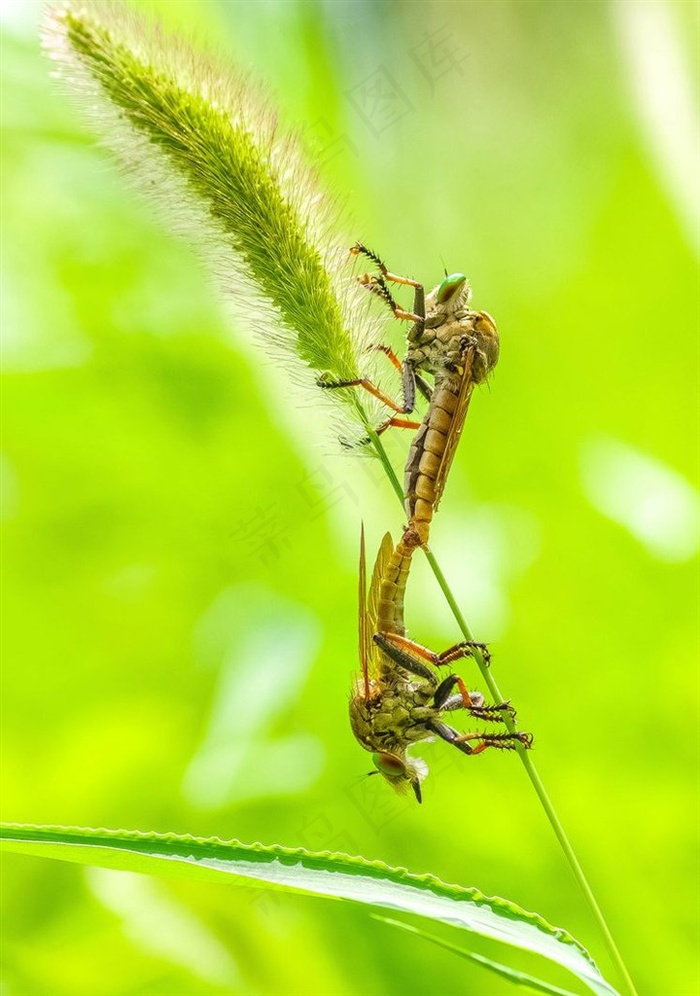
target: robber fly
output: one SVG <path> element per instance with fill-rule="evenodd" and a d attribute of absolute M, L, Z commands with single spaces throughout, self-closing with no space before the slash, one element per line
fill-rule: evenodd
<path fill-rule="evenodd" d="M 426 545 L 433 515 L 438 506 L 463 428 L 474 387 L 484 381 L 499 359 L 499 336 L 495 322 L 487 312 L 472 311 L 469 306 L 471 291 L 466 276 L 460 272 L 449 275 L 426 296 L 421 283 L 391 273 L 379 257 L 359 242 L 350 252 L 368 257 L 377 267 L 379 274 L 362 276 L 359 281 L 387 303 L 396 317 L 412 323 L 407 335 L 407 348 L 404 360 L 400 361 L 388 347 L 378 347 L 402 373 L 403 402 L 399 404 L 366 379 L 319 383 L 324 387 L 362 386 L 396 413 L 378 427 L 378 434 L 393 426 L 416 429 L 405 468 L 404 495 L 409 528 L 406 540 L 417 545 Z M 388 286 L 389 282 L 411 286 L 414 290 L 414 307 L 411 313 L 399 307 Z M 417 388 L 429 402 L 422 423 L 399 417 L 413 412 Z M 435 382 L 432 390 L 420 374 L 429 373 Z"/>
<path fill-rule="evenodd" d="M 532 736 L 526 733 L 460 733 L 444 721 L 444 713 L 463 710 L 479 720 L 502 723 L 506 714 L 514 718 L 515 714 L 510 704 L 487 705 L 480 693 L 468 690 L 461 677 L 452 673 L 440 680 L 437 670 L 471 654 L 476 647 L 488 658 L 486 646 L 470 642 L 459 643 L 438 654 L 407 638 L 403 618 L 404 595 L 414 547 L 401 540 L 395 548 L 388 532 L 383 538 L 367 594 L 364 536 L 362 531 L 360 551 L 359 612 L 359 640 L 361 671 L 350 701 L 350 720 L 354 735 L 363 748 L 372 753 L 376 770 L 397 790 L 403 791 L 410 785 L 418 801 L 422 801 L 421 784 L 428 771 L 425 762 L 406 753 L 414 743 L 439 737 L 469 755 L 476 755 L 488 748 L 514 749 L 519 745 L 530 748 Z"/>

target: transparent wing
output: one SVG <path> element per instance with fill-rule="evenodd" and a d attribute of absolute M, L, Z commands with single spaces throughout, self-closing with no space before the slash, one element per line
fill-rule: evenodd
<path fill-rule="evenodd" d="M 466 352 L 464 358 L 464 365 L 457 405 L 447 435 L 445 447 L 435 479 L 435 490 L 434 509 L 437 510 L 462 432 L 465 422 L 471 398 L 475 384 L 472 371 L 476 350 L 473 345 Z"/>
<path fill-rule="evenodd" d="M 366 571 L 366 559 L 364 533 L 363 525 L 361 531 L 359 573 L 359 652 L 363 678 L 365 699 L 370 698 L 370 679 L 375 671 L 379 660 L 379 651 L 372 636 L 376 632 L 381 584 L 386 574 L 388 564 L 393 553 L 393 543 L 389 533 L 384 535 L 373 569 L 369 592 L 367 594 Z"/>

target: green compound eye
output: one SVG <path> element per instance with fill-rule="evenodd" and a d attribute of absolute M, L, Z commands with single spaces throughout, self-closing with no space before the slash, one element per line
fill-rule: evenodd
<path fill-rule="evenodd" d="M 445 277 L 439 286 L 437 293 L 437 301 L 442 304 L 446 303 L 452 296 L 462 288 L 466 281 L 466 275 L 459 273 L 454 273 Z"/>
<path fill-rule="evenodd" d="M 386 753 L 372 754 L 373 762 L 378 771 L 391 778 L 399 777 L 404 775 L 406 770 L 404 763 L 397 756 Z"/>

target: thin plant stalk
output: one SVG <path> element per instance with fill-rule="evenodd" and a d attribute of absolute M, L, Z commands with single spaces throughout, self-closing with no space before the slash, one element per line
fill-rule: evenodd
<path fill-rule="evenodd" d="M 637 996 L 637 991 L 608 925 L 571 843 L 558 816 L 530 753 L 520 745 L 515 748 L 538 798 L 604 939 L 609 954 L 631 996 Z M 473 643 L 474 637 L 434 554 L 429 547 L 423 547 L 423 551 L 459 627 L 466 640 Z M 379 436 L 369 427 L 371 441 L 393 488 L 403 507 L 404 498 L 403 490 Z M 496 702 L 506 701 L 489 666 L 487 666 L 480 651 L 474 647 L 472 655 L 484 682 Z M 516 726 L 511 716 L 506 713 L 503 718 L 509 733 L 516 733 Z"/>

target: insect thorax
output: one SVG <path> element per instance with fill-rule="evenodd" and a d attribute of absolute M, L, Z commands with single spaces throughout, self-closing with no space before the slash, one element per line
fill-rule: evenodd
<path fill-rule="evenodd" d="M 446 373 L 453 372 L 459 367 L 467 345 L 472 341 L 476 346 L 477 351 L 472 380 L 477 383 L 484 379 L 495 364 L 498 357 L 498 336 L 491 322 L 485 321 L 481 313 L 463 309 L 449 315 L 444 312 L 430 313 L 426 318 L 425 327 L 419 334 L 415 326 L 409 335 L 406 359 L 413 368 L 431 373 L 439 381 Z"/>
<path fill-rule="evenodd" d="M 402 681 L 391 686 L 383 684 L 381 689 L 376 686 L 372 688 L 369 700 L 364 699 L 364 688 L 359 685 L 350 701 L 350 719 L 353 732 L 362 746 L 369 751 L 397 753 L 402 751 L 412 743 L 432 737 L 433 733 L 425 726 L 425 722 L 439 717 L 439 712 L 430 702 L 435 688 L 426 682 Z"/>

